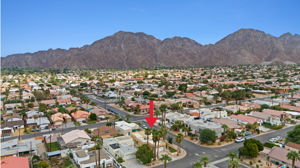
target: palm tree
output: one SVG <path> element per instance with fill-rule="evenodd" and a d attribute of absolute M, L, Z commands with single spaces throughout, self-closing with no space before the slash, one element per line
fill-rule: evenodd
<path fill-rule="evenodd" d="M 100 139 L 97 139 L 96 144 L 96 149 L 98 149 L 98 165 L 100 168 L 101 163 L 101 159 L 100 155 L 103 144 L 103 142 L 102 138 L 98 138 Z"/>
<path fill-rule="evenodd" d="M 177 155 L 179 155 L 180 151 L 180 145 L 184 137 L 180 132 L 176 137 L 176 140 L 175 140 L 178 144 L 178 150 Z"/>
<path fill-rule="evenodd" d="M 229 127 L 225 124 L 222 125 L 223 131 L 225 133 Z"/>
<path fill-rule="evenodd" d="M 206 167 L 208 162 L 209 162 L 209 158 L 207 156 L 203 156 L 200 160 L 200 163 L 201 161 L 204 165 L 204 167 Z"/>
<path fill-rule="evenodd" d="M 167 109 L 167 105 L 166 104 L 162 104 L 159 108 L 161 112 L 162 118 L 162 123 L 164 126 L 165 122 L 165 118 Z"/>
<path fill-rule="evenodd" d="M 190 130 L 189 127 L 185 126 L 183 128 L 182 126 L 182 130 L 185 134 L 185 136 L 187 136 Z"/>
<path fill-rule="evenodd" d="M 25 111 L 23 111 L 19 114 L 22 116 L 22 121 L 23 119 L 25 130 L 27 127 L 27 122 L 26 121 L 27 115 Z"/>
<path fill-rule="evenodd" d="M 164 141 L 166 138 L 166 134 L 167 136 L 168 131 L 166 126 L 161 126 L 160 129 L 161 134 L 163 138 Z"/>
<path fill-rule="evenodd" d="M 156 150 L 157 142 L 159 141 L 159 137 L 158 132 L 157 130 L 152 130 L 152 139 L 154 143 L 154 151 L 153 149 L 154 153 L 154 158 L 156 161 Z"/>
<path fill-rule="evenodd" d="M 228 163 L 228 168 L 238 168 L 239 166 L 239 160 L 237 158 L 230 160 Z"/>
<path fill-rule="evenodd" d="M 171 161 L 172 159 L 169 155 L 165 154 L 161 156 L 160 160 L 164 161 L 164 168 L 168 167 L 167 166 L 167 162 Z"/>
<path fill-rule="evenodd" d="M 128 113 L 126 116 L 126 121 L 129 122 L 129 120 L 131 117 Z"/>
<path fill-rule="evenodd" d="M 180 128 L 182 128 L 184 124 L 183 125 L 183 121 L 179 120 L 174 121 L 176 122 L 171 126 L 172 129 L 176 131 L 180 131 Z"/>
<path fill-rule="evenodd" d="M 203 163 L 199 161 L 198 161 L 194 163 L 193 166 L 195 168 L 202 168 L 203 167 Z"/>
<path fill-rule="evenodd" d="M 158 130 L 157 133 L 158 140 L 157 143 L 158 141 L 157 150 L 157 154 L 156 156 L 158 159 L 159 155 L 159 151 L 160 145 L 159 147 L 160 140 L 162 136 L 162 134 L 160 130 Z"/>
<path fill-rule="evenodd" d="M 151 129 L 147 128 L 145 130 L 145 134 L 147 137 L 147 146 L 149 143 L 149 135 L 151 135 L 151 131 L 152 133 Z"/>
<path fill-rule="evenodd" d="M 227 156 L 232 160 L 236 158 L 238 158 L 238 157 L 237 153 L 233 152 L 230 152 L 230 154 L 229 152 Z"/>
<path fill-rule="evenodd" d="M 61 133 L 63 133 L 64 126 L 65 128 L 66 126 L 67 120 L 64 118 L 63 117 L 62 130 L 61 128 Z"/>
<path fill-rule="evenodd" d="M 259 129 L 259 125 L 256 121 L 254 124 L 253 122 L 253 132 L 257 132 L 258 127 Z"/>
<path fill-rule="evenodd" d="M 161 114 L 159 110 L 155 108 L 154 113 L 157 118 L 160 114 Z"/>
<path fill-rule="evenodd" d="M 290 160 L 292 160 L 292 168 L 295 168 L 295 162 L 298 160 L 300 160 L 300 154 L 295 151 L 291 151 L 287 154 L 287 158 Z"/>

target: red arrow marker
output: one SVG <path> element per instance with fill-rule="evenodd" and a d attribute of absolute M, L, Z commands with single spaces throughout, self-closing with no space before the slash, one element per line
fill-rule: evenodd
<path fill-rule="evenodd" d="M 150 100 L 149 103 L 149 107 L 150 105 L 149 110 L 149 117 L 147 117 L 145 118 L 148 123 L 150 127 L 153 127 L 154 124 L 158 118 L 157 117 L 153 117 L 154 106 L 153 105 L 153 100 Z"/>

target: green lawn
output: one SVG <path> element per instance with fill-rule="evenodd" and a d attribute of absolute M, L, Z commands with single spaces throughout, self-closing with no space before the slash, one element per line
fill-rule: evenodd
<path fill-rule="evenodd" d="M 171 147 L 168 147 L 169 151 L 172 153 L 176 152 L 176 150 Z"/>
<path fill-rule="evenodd" d="M 281 129 L 285 126 L 283 125 L 272 125 L 268 123 L 263 123 L 263 126 L 270 129 L 277 130 Z"/>
<path fill-rule="evenodd" d="M 70 159 L 68 159 L 63 162 L 63 167 L 67 168 L 71 167 L 75 167 L 75 166 Z"/>
<path fill-rule="evenodd" d="M 60 150 L 60 148 L 57 142 L 52 142 L 51 145 L 49 144 L 51 143 L 47 143 L 47 150 L 48 148 L 50 152 L 51 151 L 55 151 Z M 52 150 L 50 150 L 50 145 L 51 146 L 51 149 Z"/>
<path fill-rule="evenodd" d="M 89 120 L 85 123 L 90 124 L 94 124 L 98 121 L 96 120 Z"/>
<path fill-rule="evenodd" d="M 73 123 L 76 125 L 74 126 L 78 126 L 82 125 L 78 122 Z"/>

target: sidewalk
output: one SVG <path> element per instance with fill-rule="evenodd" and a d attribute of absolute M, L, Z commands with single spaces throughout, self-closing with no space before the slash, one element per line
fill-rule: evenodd
<path fill-rule="evenodd" d="M 169 163 L 174 161 L 182 159 L 186 156 L 187 152 L 182 148 L 180 148 L 180 152 L 181 151 L 178 157 L 176 154 L 176 156 L 172 156 L 168 154 L 172 159 L 170 162 L 167 163 Z M 155 167 L 161 165 L 165 164 L 163 163 L 165 162 L 159 160 L 159 159 L 153 164 L 152 162 L 151 166 L 147 166 L 150 167 Z"/>

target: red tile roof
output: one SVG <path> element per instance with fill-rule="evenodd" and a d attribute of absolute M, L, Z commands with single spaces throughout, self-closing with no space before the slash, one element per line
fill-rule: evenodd
<path fill-rule="evenodd" d="M 287 159 L 287 155 L 289 151 L 283 148 L 277 147 L 273 147 L 270 152 L 269 154 L 269 158 L 270 157 L 277 160 L 282 161 L 291 165 L 292 164 L 292 160 Z M 296 161 L 295 164 L 296 167 L 300 167 L 300 161 Z"/>
<path fill-rule="evenodd" d="M 28 157 L 20 157 L 8 156 L 10 157 L 6 157 L 2 159 L 1 160 L 1 168 L 29 168 L 29 161 Z"/>
<path fill-rule="evenodd" d="M 232 118 L 246 122 L 250 124 L 252 124 L 256 122 L 260 121 L 260 119 L 253 117 L 245 115 L 231 115 L 230 117 Z"/>
<path fill-rule="evenodd" d="M 300 144 L 297 144 L 292 142 L 288 142 L 286 145 L 286 146 L 296 149 L 300 151 Z"/>
<path fill-rule="evenodd" d="M 269 115 L 280 117 L 285 114 L 284 112 L 275 110 L 268 109 L 264 109 L 262 112 L 267 114 L 271 114 Z"/>
<path fill-rule="evenodd" d="M 288 105 L 287 104 L 283 104 L 279 107 L 283 108 L 295 111 L 300 112 L 300 107 Z"/>

